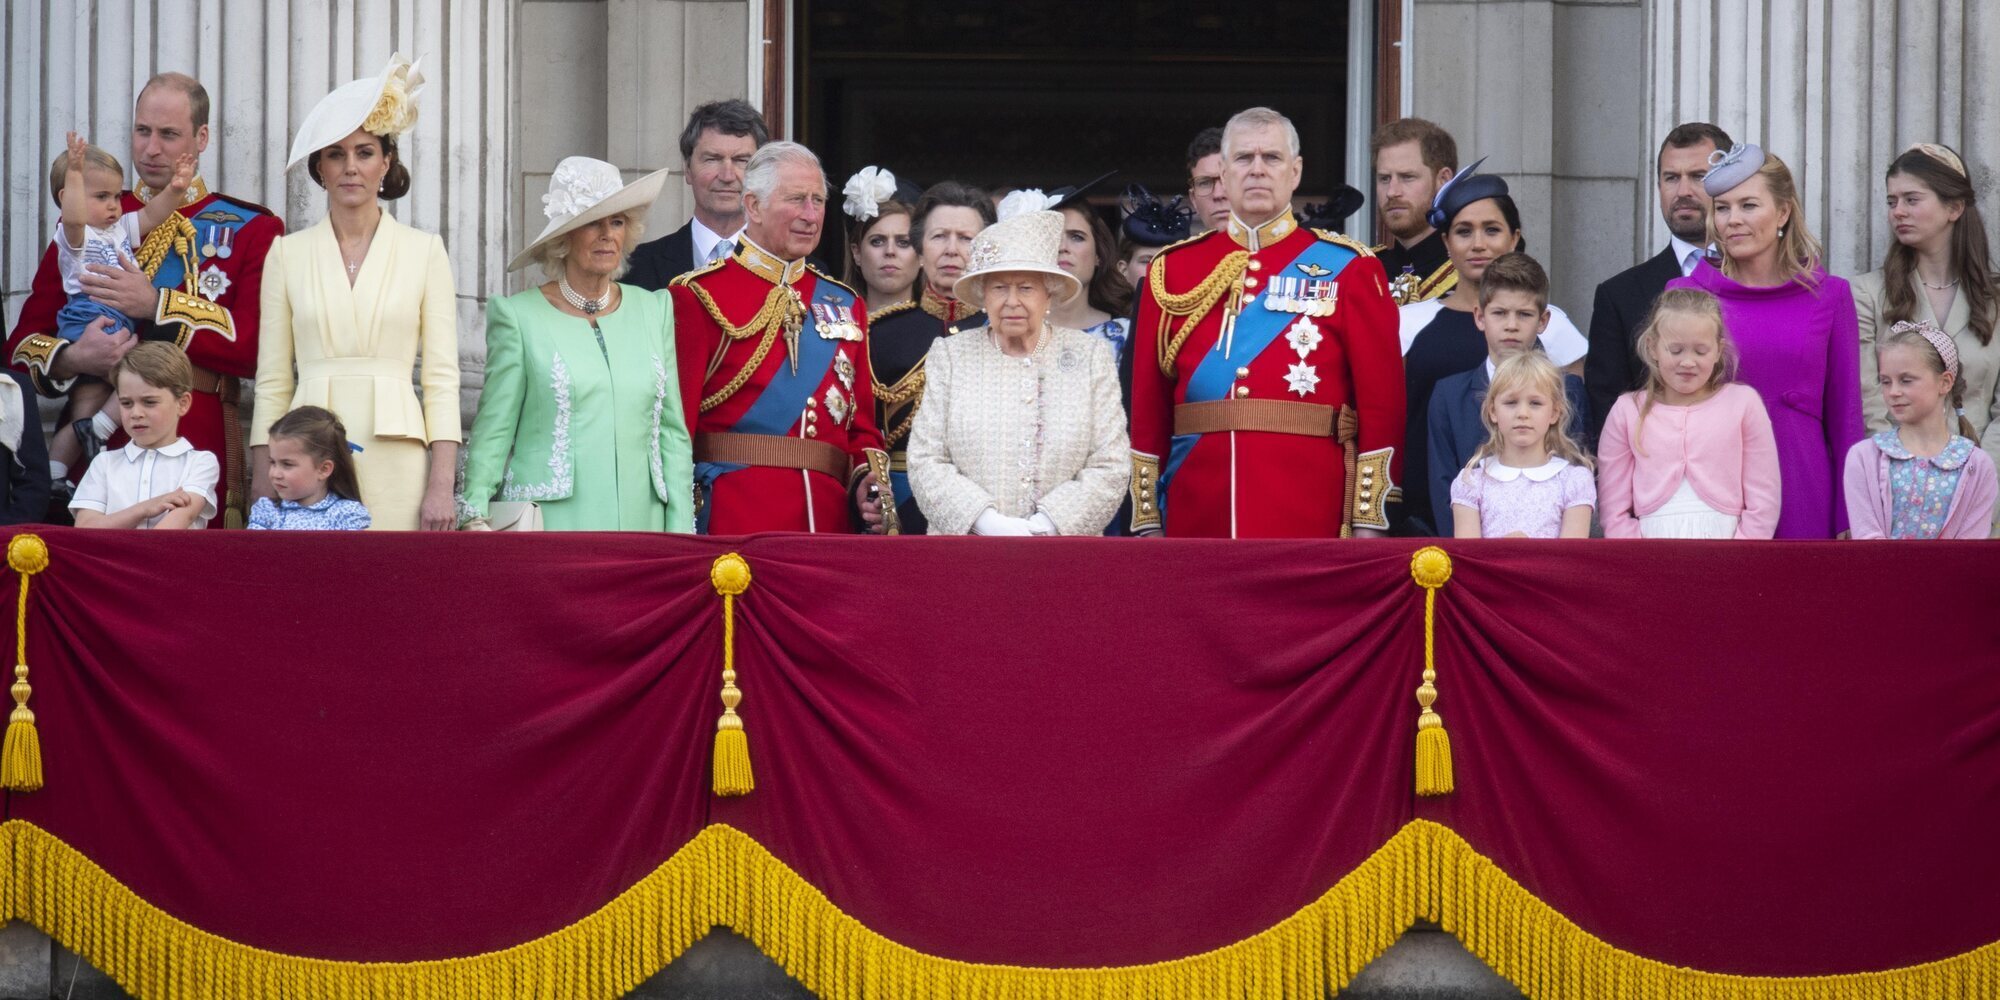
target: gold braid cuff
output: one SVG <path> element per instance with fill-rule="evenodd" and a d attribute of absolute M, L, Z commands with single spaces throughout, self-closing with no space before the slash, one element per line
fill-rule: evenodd
<path fill-rule="evenodd" d="M 1174 373 L 1174 359 L 1194 329 L 1225 296 L 1240 290 L 1240 283 L 1249 259 L 1248 251 L 1237 250 L 1227 254 L 1207 278 L 1185 293 L 1173 294 L 1166 290 L 1164 267 L 1150 267 L 1149 288 L 1162 313 L 1158 339 L 1158 363 L 1163 375 L 1171 378 Z M 1177 330 L 1169 334 L 1173 318 L 1183 318 Z"/>
<path fill-rule="evenodd" d="M 189 332 L 200 329 L 210 330 L 231 341 L 235 340 L 231 312 L 226 308 L 205 298 L 174 289 L 162 289 L 154 322 L 184 324 Z M 184 334 L 178 341 L 185 348 L 187 338 Z"/>
<path fill-rule="evenodd" d="M 67 343 L 54 336 L 42 332 L 26 336 L 13 352 L 12 363 L 26 371 L 35 390 L 40 395 L 53 398 L 62 396 L 74 379 L 58 380 L 53 377 L 50 370 L 53 359 Z"/>
<path fill-rule="evenodd" d="M 1132 509 L 1130 529 L 1133 534 L 1161 530 L 1163 526 L 1162 517 L 1158 502 L 1159 458 L 1155 456 L 1134 451 L 1131 456 L 1130 492 Z"/>

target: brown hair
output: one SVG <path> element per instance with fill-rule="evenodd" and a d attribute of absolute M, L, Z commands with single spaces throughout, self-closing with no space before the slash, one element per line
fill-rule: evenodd
<path fill-rule="evenodd" d="M 1705 122 L 1688 122 L 1677 125 L 1669 132 L 1656 155 L 1655 169 L 1657 174 L 1664 153 L 1668 148 L 1685 149 L 1708 141 L 1717 149 L 1726 151 L 1734 146 L 1734 142 L 1728 134 L 1718 126 Z"/>
<path fill-rule="evenodd" d="M 1480 407 L 1481 419 L 1487 431 L 1487 440 L 1475 451 L 1466 468 L 1477 466 L 1484 458 L 1499 453 L 1501 436 L 1498 424 L 1491 411 L 1492 402 L 1519 384 L 1539 389 L 1549 396 L 1554 410 L 1554 421 L 1544 436 L 1544 445 L 1551 454 L 1587 469 L 1594 464 L 1578 443 L 1569 436 L 1567 429 L 1572 417 L 1563 373 L 1543 352 L 1530 350 L 1510 356 L 1499 362 Z"/>
<path fill-rule="evenodd" d="M 391 161 L 379 192 L 380 197 L 386 200 L 394 200 L 408 194 L 411 184 L 411 176 L 399 156 L 397 140 L 394 136 L 374 136 L 380 145 L 384 156 Z M 320 160 L 324 150 L 314 150 L 308 157 L 307 163 L 309 175 L 314 182 L 324 188 L 325 184 L 320 175 Z"/>
<path fill-rule="evenodd" d="M 334 467 L 327 484 L 330 492 L 344 498 L 362 502 L 355 465 L 344 426 L 335 414 L 321 407 L 308 405 L 292 409 L 269 427 L 269 438 L 295 441 L 315 461 L 331 461 Z"/>
<path fill-rule="evenodd" d="M 1089 204 L 1064 205 L 1063 213 L 1074 211 L 1083 217 L 1093 245 L 1096 264 L 1089 285 L 1084 291 L 1089 305 L 1116 318 L 1126 315 L 1132 305 L 1134 290 L 1120 267 L 1116 244 L 1107 225 Z M 1070 228 L 1065 217 L 1063 230 Z"/>
<path fill-rule="evenodd" d="M 112 368 L 110 377 L 114 386 L 123 373 L 133 374 L 149 385 L 171 391 L 177 397 L 187 396 L 192 390 L 193 374 L 191 363 L 182 349 L 172 343 L 163 341 L 146 341 L 132 347 Z"/>
<path fill-rule="evenodd" d="M 912 239 L 921 246 L 929 215 L 937 208 L 946 207 L 971 208 L 979 214 L 985 225 L 990 226 L 998 220 L 994 203 L 987 192 L 971 185 L 956 181 L 946 180 L 933 185 L 922 193 L 912 213 Z"/>
<path fill-rule="evenodd" d="M 909 239 L 914 249 L 920 237 L 915 230 L 914 210 L 912 206 L 893 198 L 879 203 L 877 216 L 865 222 L 858 222 L 849 227 L 847 243 L 849 251 L 843 271 L 843 283 L 865 295 L 867 290 L 864 278 L 854 257 L 870 232 L 885 219 L 897 215 L 911 217 L 911 229 Z M 878 308 L 892 303 L 870 303 L 871 308 Z M 921 273 L 916 277 L 921 283 Z"/>
<path fill-rule="evenodd" d="M 107 151 L 93 145 L 86 145 L 84 155 L 85 167 L 111 171 L 119 176 L 122 188 L 124 171 L 119 160 Z M 49 174 L 50 194 L 60 208 L 61 202 L 60 193 L 66 185 L 69 166 L 69 154 L 66 148 L 52 163 Z"/>
<path fill-rule="evenodd" d="M 1887 177 L 1908 176 L 1929 188 L 1946 205 L 1960 205 L 1963 210 L 1952 231 L 1950 257 L 1950 278 L 1958 280 L 1971 312 L 1971 328 L 1982 346 L 1993 342 L 1998 299 L 1985 228 L 1976 201 L 1976 192 L 1967 176 L 1916 147 L 1898 156 L 1888 168 Z M 1883 266 L 1887 304 L 1883 319 L 1886 324 L 1916 320 L 1917 302 L 1912 280 L 1916 273 L 1916 250 L 1897 241 L 1891 243 Z"/>
<path fill-rule="evenodd" d="M 1383 149 L 1411 142 L 1419 143 L 1421 160 L 1429 170 L 1449 169 L 1456 171 L 1459 165 L 1456 144 L 1452 136 L 1440 126 L 1428 120 L 1411 117 L 1390 122 L 1378 129 L 1371 138 L 1370 149 L 1371 164 Z"/>
<path fill-rule="evenodd" d="M 1699 318 L 1712 324 L 1717 333 L 1718 359 L 1705 388 L 1716 390 L 1735 381 L 1739 362 L 1738 350 L 1726 327 L 1718 300 L 1707 291 L 1696 288 L 1673 288 L 1665 291 L 1657 298 L 1637 339 L 1635 349 L 1647 369 L 1647 375 L 1633 432 L 1632 446 L 1637 454 L 1645 455 L 1640 432 L 1651 408 L 1665 397 L 1666 384 L 1656 358 L 1663 317 L 1669 314 Z"/>
<path fill-rule="evenodd" d="M 179 91 L 188 97 L 193 128 L 198 130 L 208 124 L 211 110 L 210 97 L 204 86 L 192 76 L 177 72 L 162 72 L 151 77 L 140 91 L 140 97 L 155 86 L 165 86 Z"/>
<path fill-rule="evenodd" d="M 1212 126 L 1199 131 L 1189 145 L 1186 152 L 1186 166 L 1191 179 L 1194 170 L 1199 161 L 1210 155 L 1221 155 L 1223 130 L 1220 126 Z"/>
<path fill-rule="evenodd" d="M 1914 324 L 1890 332 L 1878 340 L 1876 348 L 1879 369 L 1879 359 L 1881 352 L 1890 347 L 1908 347 L 1914 349 L 1933 372 L 1941 375 L 1950 374 L 1953 378 L 1953 386 L 1948 400 L 1952 413 L 1957 416 L 1956 432 L 1977 442 L 1978 436 L 1963 413 L 1964 385 L 1963 373 L 1955 368 L 1948 369 L 1938 349 Z"/>
<path fill-rule="evenodd" d="M 1512 291 L 1524 293 L 1533 297 L 1539 309 L 1546 309 L 1548 304 L 1549 279 L 1543 267 L 1528 254 L 1517 250 L 1501 255 L 1489 264 L 1480 281 L 1478 304 L 1482 310 L 1489 304 L 1493 295 L 1501 291 Z"/>
<path fill-rule="evenodd" d="M 1764 178 L 1775 202 L 1788 210 L 1788 219 L 1781 227 L 1783 234 L 1779 239 L 1779 263 L 1788 279 L 1810 290 L 1817 290 L 1819 283 L 1817 273 L 1823 260 L 1823 247 L 1810 231 L 1805 221 L 1804 210 L 1792 173 L 1781 158 L 1768 152 L 1757 174 Z M 1723 272 L 1733 279 L 1739 277 L 1734 259 L 1725 254 L 1722 263 Z M 1712 211 L 1709 218 L 1710 241 L 1719 246 L 1722 242 Z"/>

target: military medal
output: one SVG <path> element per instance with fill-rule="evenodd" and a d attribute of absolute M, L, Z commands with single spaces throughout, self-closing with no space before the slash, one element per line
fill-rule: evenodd
<path fill-rule="evenodd" d="M 1399 304 L 1408 304 L 1417 283 L 1413 264 L 1407 264 L 1400 275 L 1391 281 L 1390 286 L 1391 294 Z"/>
<path fill-rule="evenodd" d="M 829 387 L 824 394 L 825 406 L 835 422 L 840 424 L 845 425 L 851 409 L 848 401 L 838 388 Z"/>
<path fill-rule="evenodd" d="M 207 236 L 200 249 L 201 256 L 206 259 L 216 257 L 218 253 L 216 238 L 216 226 L 211 224 L 207 229 Z"/>
<path fill-rule="evenodd" d="M 213 264 L 200 273 L 197 282 L 197 292 L 211 301 L 218 301 L 221 295 L 226 294 L 232 282 L 227 274 Z"/>
<path fill-rule="evenodd" d="M 1322 342 L 1324 338 L 1317 325 L 1309 316 L 1302 316 L 1288 329 L 1285 335 L 1287 341 L 1302 360 Z"/>
<path fill-rule="evenodd" d="M 834 365 L 835 374 L 841 385 L 851 393 L 853 389 L 855 374 L 855 365 L 845 352 L 836 353 Z"/>
<path fill-rule="evenodd" d="M 235 230 L 224 228 L 222 232 L 221 242 L 216 252 L 216 256 L 225 259 L 229 258 L 233 251 L 233 239 Z"/>
<path fill-rule="evenodd" d="M 1303 398 L 1316 390 L 1320 380 L 1316 372 L 1315 366 L 1299 362 L 1291 365 L 1286 376 L 1289 389 Z"/>
<path fill-rule="evenodd" d="M 1323 317 L 1334 314 L 1338 286 L 1333 280 L 1274 277 L 1269 280 L 1264 305 L 1269 310 Z"/>

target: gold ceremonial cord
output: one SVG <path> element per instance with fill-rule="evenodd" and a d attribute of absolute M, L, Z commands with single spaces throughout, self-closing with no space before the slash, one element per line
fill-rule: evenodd
<path fill-rule="evenodd" d="M 190 289 L 197 272 L 192 250 L 198 233 L 185 216 L 175 212 L 166 221 L 149 233 L 135 252 L 135 261 L 151 279 L 170 253 L 178 253 L 183 259 L 185 275 Z"/>
<path fill-rule="evenodd" d="M 1150 269 L 1150 290 L 1162 311 L 1160 327 L 1158 362 L 1163 375 L 1173 377 L 1174 359 L 1194 329 L 1224 296 L 1238 289 L 1249 259 L 1248 251 L 1237 250 L 1227 254 L 1206 279 L 1185 293 L 1171 294 L 1165 287 L 1165 267 L 1157 266 Z M 1169 336 L 1170 321 L 1176 317 L 1184 317 L 1178 329 Z"/>
<path fill-rule="evenodd" d="M 730 322 L 708 292 L 699 283 L 689 282 L 686 286 L 692 291 L 704 309 L 722 331 L 727 341 L 737 341 L 762 333 L 762 339 L 752 357 L 726 385 L 702 399 L 699 405 L 699 412 L 708 412 L 734 395 L 763 364 L 778 334 L 792 317 L 798 301 L 788 286 L 774 285 L 761 308 L 748 322 L 738 325 Z M 720 360 L 719 352 L 708 373 L 712 375 Z"/>

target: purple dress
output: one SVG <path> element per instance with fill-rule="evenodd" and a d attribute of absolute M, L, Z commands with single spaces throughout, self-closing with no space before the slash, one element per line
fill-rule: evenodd
<path fill-rule="evenodd" d="M 1740 353 L 1740 380 L 1758 391 L 1771 418 L 1779 459 L 1781 499 L 1775 537 L 1780 539 L 1831 538 L 1849 527 L 1841 481 L 1846 452 L 1866 436 L 1859 381 L 1859 335 L 1856 311 L 1848 282 L 1819 269 L 1817 289 L 1808 289 L 1793 281 L 1771 289 L 1741 285 L 1703 260 L 1689 277 L 1669 281 L 1668 288 L 1691 287 L 1710 292 L 1720 300 L 1726 326 Z"/>

